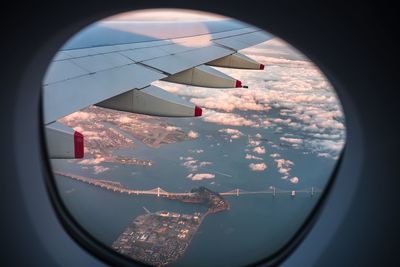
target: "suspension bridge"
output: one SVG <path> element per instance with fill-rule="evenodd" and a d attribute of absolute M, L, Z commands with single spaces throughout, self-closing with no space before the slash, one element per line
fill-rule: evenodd
<path fill-rule="evenodd" d="M 197 193 L 185 192 L 169 192 L 159 187 L 147 190 L 140 190 L 123 187 L 121 183 L 112 181 L 104 180 L 97 179 L 69 173 L 58 171 L 54 171 L 55 174 L 59 175 L 91 185 L 105 189 L 111 191 L 118 193 L 132 195 L 154 195 L 158 197 L 162 196 L 166 197 L 177 196 L 191 196 Z M 237 188 L 229 191 L 223 192 L 218 192 L 222 196 L 235 196 L 257 194 L 270 194 L 273 196 L 284 194 L 288 194 L 293 197 L 298 194 L 308 194 L 312 196 L 318 193 L 320 193 L 323 191 L 317 187 L 313 187 L 300 190 L 286 190 L 280 189 L 272 186 L 267 189 L 256 191 L 248 191 Z"/>

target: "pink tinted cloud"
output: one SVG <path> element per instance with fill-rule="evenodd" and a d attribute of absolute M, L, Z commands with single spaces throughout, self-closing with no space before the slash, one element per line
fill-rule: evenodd
<path fill-rule="evenodd" d="M 194 174 L 190 174 L 186 177 L 192 180 L 197 181 L 207 179 L 211 179 L 215 178 L 215 175 L 210 173 L 198 173 Z"/>
<path fill-rule="evenodd" d="M 231 113 L 225 113 L 217 112 L 209 110 L 204 111 L 203 119 L 204 121 L 214 123 L 221 125 L 232 126 L 253 126 L 253 127 L 257 125 L 256 122 L 247 119 L 239 115 Z"/>
<path fill-rule="evenodd" d="M 265 171 L 263 170 L 267 169 L 267 165 L 264 163 L 251 163 L 250 162 L 249 167 L 252 171 Z"/>
<path fill-rule="evenodd" d="M 254 152 L 258 154 L 265 154 L 266 152 L 266 151 L 265 147 L 261 146 L 257 147 L 256 146 L 253 150 L 253 152 Z"/>

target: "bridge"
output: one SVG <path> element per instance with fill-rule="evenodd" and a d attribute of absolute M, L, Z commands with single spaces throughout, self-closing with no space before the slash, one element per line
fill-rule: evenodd
<path fill-rule="evenodd" d="M 162 196 L 166 197 L 175 196 L 190 196 L 196 193 L 184 192 L 168 192 L 163 189 L 159 187 L 147 190 L 140 190 L 125 188 L 118 182 L 103 180 L 63 172 L 59 171 L 54 171 L 55 174 L 70 178 L 72 179 L 111 191 L 118 193 L 132 195 L 155 195 L 158 197 Z M 312 196 L 318 193 L 322 192 L 321 188 L 313 187 L 307 189 L 297 190 L 283 190 L 272 186 L 265 190 L 253 191 L 246 191 L 238 188 L 230 191 L 218 193 L 222 196 L 235 196 L 255 194 L 270 194 L 274 197 L 279 194 L 290 194 L 293 198 L 296 194 L 303 193 L 309 194 Z"/>

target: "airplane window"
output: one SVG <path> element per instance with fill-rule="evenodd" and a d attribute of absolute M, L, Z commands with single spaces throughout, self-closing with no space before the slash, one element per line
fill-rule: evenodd
<path fill-rule="evenodd" d="M 54 57 L 43 80 L 43 122 L 48 155 L 57 193 L 69 215 L 88 233 L 88 237 L 106 246 L 114 253 L 134 261 L 154 266 L 242 266 L 261 261 L 276 253 L 291 240 L 312 212 L 329 182 L 345 142 L 345 121 L 340 103 L 331 84 L 314 63 L 283 40 L 253 26 L 218 15 L 186 10 L 143 10 L 116 15 L 88 26 L 67 41 Z"/>

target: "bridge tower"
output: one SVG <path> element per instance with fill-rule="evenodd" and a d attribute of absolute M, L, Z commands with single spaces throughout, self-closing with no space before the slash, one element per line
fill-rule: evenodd
<path fill-rule="evenodd" d="M 273 195 L 274 199 L 276 195 L 276 189 L 277 188 L 273 187 Z"/>
<path fill-rule="evenodd" d="M 315 195 L 314 194 L 314 187 L 310 188 L 312 189 L 311 192 L 311 196 Z"/>
<path fill-rule="evenodd" d="M 160 187 L 157 187 L 157 197 L 161 196 L 160 195 Z"/>
<path fill-rule="evenodd" d="M 239 189 L 236 189 L 236 196 L 239 196 Z"/>

